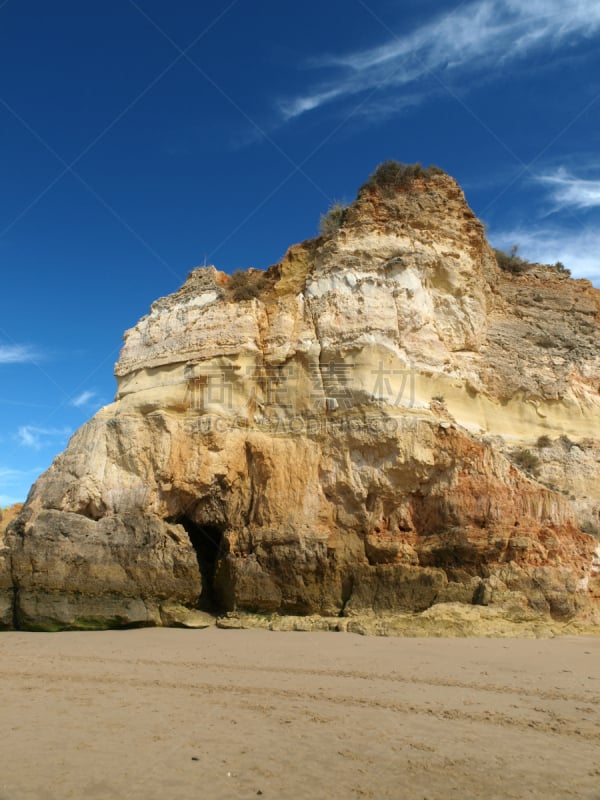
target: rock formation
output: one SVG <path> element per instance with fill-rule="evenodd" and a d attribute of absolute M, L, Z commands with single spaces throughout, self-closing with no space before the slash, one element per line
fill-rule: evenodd
<path fill-rule="evenodd" d="M 441 602 L 495 606 L 522 616 L 598 619 L 600 584 L 600 488 L 600 290 L 541 264 L 517 275 L 502 270 L 457 182 L 437 170 L 379 171 L 325 235 L 292 247 L 277 266 L 229 276 L 211 267 L 194 270 L 177 293 L 156 302 L 146 317 L 127 333 L 116 371 L 117 397 L 74 435 L 67 449 L 33 487 L 25 507 L 0 544 L 0 625 L 45 629 L 172 624 L 188 609 L 333 616 L 393 612 L 421 612 Z"/>

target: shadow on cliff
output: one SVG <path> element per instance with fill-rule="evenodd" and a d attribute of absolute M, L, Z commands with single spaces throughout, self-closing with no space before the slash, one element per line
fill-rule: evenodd
<path fill-rule="evenodd" d="M 199 608 L 204 611 L 215 613 L 223 610 L 223 604 L 215 585 L 215 575 L 218 559 L 222 549 L 224 528 L 218 525 L 212 524 L 199 525 L 187 516 L 181 515 L 171 521 L 183 526 L 188 535 L 191 543 L 195 551 L 202 580 L 202 590 L 199 602 Z"/>

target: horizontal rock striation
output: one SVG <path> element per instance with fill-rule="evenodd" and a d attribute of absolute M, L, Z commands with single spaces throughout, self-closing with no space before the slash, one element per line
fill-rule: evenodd
<path fill-rule="evenodd" d="M 514 614 L 597 620 L 600 590 L 600 490 L 600 291 L 539 264 L 519 276 L 503 272 L 458 184 L 445 174 L 427 172 L 391 185 L 371 180 L 345 213 L 339 229 L 291 248 L 279 265 L 230 277 L 211 267 L 194 270 L 180 291 L 155 303 L 146 317 L 127 333 L 117 368 L 117 398 L 77 432 L 66 450 L 36 483 L 21 514 L 0 542 L 0 625 L 47 629 L 169 624 L 186 617 L 172 608 L 327 616 L 420 612 L 440 603 L 496 606 Z"/>

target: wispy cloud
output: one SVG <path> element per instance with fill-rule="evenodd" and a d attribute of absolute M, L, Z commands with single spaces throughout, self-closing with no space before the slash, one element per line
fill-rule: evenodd
<path fill-rule="evenodd" d="M 17 364 L 32 363 L 39 359 L 39 354 L 35 349 L 28 345 L 15 344 L 13 345 L 6 345 L 0 344 L 0 364 Z"/>
<path fill-rule="evenodd" d="M 423 103 L 426 99 L 431 99 L 435 94 L 439 95 L 441 91 L 432 90 L 427 98 L 424 95 L 417 92 L 405 92 L 400 95 L 383 97 L 375 96 L 369 99 L 369 102 L 359 107 L 353 112 L 353 117 L 364 120 L 366 124 L 371 124 L 375 121 L 382 122 L 403 112 L 410 108 L 415 108 Z"/>
<path fill-rule="evenodd" d="M 554 206 L 554 210 L 570 207 L 583 210 L 592 208 L 600 207 L 600 179 L 590 179 L 577 177 L 561 166 L 553 172 L 539 176 L 538 181 L 548 187 Z"/>
<path fill-rule="evenodd" d="M 0 397 L 0 406 L 13 406 L 23 408 L 51 408 L 51 405 L 47 403 L 31 403 L 26 401 L 10 399 L 5 397 Z"/>
<path fill-rule="evenodd" d="M 37 450 L 61 440 L 66 440 L 71 433 L 70 428 L 61 428 L 63 429 L 38 427 L 33 425 L 20 426 L 17 432 L 17 440 L 21 446 Z"/>
<path fill-rule="evenodd" d="M 0 506 L 7 506 L 15 503 L 24 501 L 32 483 L 40 474 L 42 468 L 35 468 L 26 470 L 10 468 L 0 466 Z"/>
<path fill-rule="evenodd" d="M 534 53 L 566 43 L 570 45 L 600 30 L 600 4 L 591 0 L 478 0 L 462 6 L 452 13 L 436 18 L 407 34 L 396 37 L 386 44 L 340 56 L 324 57 L 313 63 L 314 67 L 324 68 L 335 72 L 335 76 L 305 94 L 288 99 L 281 104 L 281 114 L 286 119 L 292 119 L 331 102 L 376 88 L 389 89 L 412 85 L 432 72 L 455 77 L 467 70 L 482 70 L 491 66 L 507 65 Z"/>
<path fill-rule="evenodd" d="M 600 230 L 590 229 L 575 231 L 562 229 L 559 227 L 542 225 L 524 229 L 515 229 L 490 233 L 490 238 L 495 246 L 508 250 L 514 243 L 519 244 L 519 254 L 533 262 L 553 264 L 559 261 L 569 268 L 574 278 L 588 278 L 600 289 Z"/>
<path fill-rule="evenodd" d="M 27 474 L 26 471 L 3 467 L 0 466 L 0 481 L 5 482 L 11 482 L 22 477 Z"/>
<path fill-rule="evenodd" d="M 80 408 L 88 405 L 97 397 L 97 393 L 94 391 L 87 390 L 83 392 L 70 400 L 70 405 L 76 408 Z"/>

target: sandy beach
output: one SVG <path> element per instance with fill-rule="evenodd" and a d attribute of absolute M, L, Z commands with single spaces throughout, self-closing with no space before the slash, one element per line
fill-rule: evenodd
<path fill-rule="evenodd" d="M 164 629 L 48 634 L 1 633 L 0 638 L 2 748 L 0 755 L 0 800 L 166 800 L 209 798 L 397 798 L 437 800 L 443 798 L 600 798 L 600 638 L 569 637 L 546 640 L 378 638 L 336 633 L 276 633 L 259 630 L 211 630 L 196 631 Z"/>

